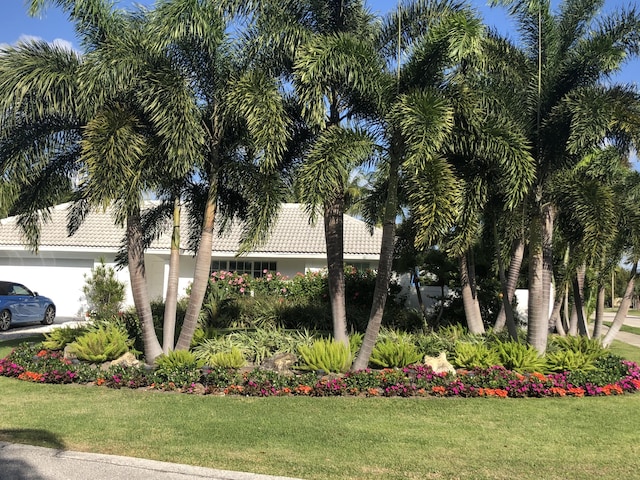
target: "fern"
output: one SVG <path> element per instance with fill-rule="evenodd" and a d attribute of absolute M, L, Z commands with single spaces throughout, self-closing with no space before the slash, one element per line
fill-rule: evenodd
<path fill-rule="evenodd" d="M 406 341 L 395 342 L 389 339 L 377 343 L 372 352 L 370 359 L 371 364 L 384 368 L 401 368 L 421 361 L 421 355 L 418 351 L 415 345 Z"/>
<path fill-rule="evenodd" d="M 321 339 L 315 342 L 310 346 L 301 345 L 297 348 L 303 363 L 298 367 L 303 370 L 322 371 L 329 373 L 343 373 L 348 370 L 352 362 L 352 356 L 349 347 L 342 343 L 334 340 Z"/>

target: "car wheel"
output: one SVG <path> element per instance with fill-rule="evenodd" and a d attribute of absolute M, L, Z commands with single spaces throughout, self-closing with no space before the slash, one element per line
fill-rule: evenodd
<path fill-rule="evenodd" d="M 10 311 L 7 310 L 3 310 L 0 314 L 0 331 L 4 331 L 8 330 L 11 324 L 11 315 Z"/>
<path fill-rule="evenodd" d="M 56 311 L 55 313 L 55 308 L 51 305 L 50 305 L 46 308 L 44 318 L 41 323 L 45 325 L 49 325 L 53 324 L 55 317 Z"/>

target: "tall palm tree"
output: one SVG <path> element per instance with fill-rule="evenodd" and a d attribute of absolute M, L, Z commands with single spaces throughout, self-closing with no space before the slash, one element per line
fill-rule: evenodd
<path fill-rule="evenodd" d="M 362 346 L 352 368 L 356 370 L 366 368 L 381 325 L 391 275 L 395 241 L 396 219 L 399 212 L 399 188 L 403 175 L 416 180 L 414 173 L 444 167 L 437 153 L 450 133 L 453 125 L 453 110 L 443 91 L 446 69 L 454 66 L 459 59 L 454 56 L 453 44 L 460 44 L 462 39 L 473 45 L 473 37 L 479 34 L 478 22 L 468 21 L 469 13 L 464 11 L 464 6 L 453 2 L 406 2 L 385 19 L 379 37 L 379 50 L 386 58 L 387 70 L 379 89 L 382 95 L 365 104 L 364 108 L 382 133 L 382 154 L 379 162 L 380 184 L 387 196 L 382 205 L 375 201 L 369 207 L 382 208 L 382 212 L 369 211 L 365 216 L 372 222 L 380 218 L 383 230 L 381 250 L 371 311 Z M 457 202 L 447 203 L 451 196 L 439 198 L 443 203 L 432 222 L 445 222 Z M 439 171 L 444 183 L 451 184 L 448 168 Z"/>
<path fill-rule="evenodd" d="M 302 107 L 301 113 L 311 137 L 300 157 L 297 184 L 304 187 L 297 194 L 306 205 L 308 214 L 313 222 L 321 214 L 323 218 L 326 242 L 328 275 L 334 338 L 339 341 L 348 342 L 345 301 L 343 235 L 343 216 L 346 208 L 345 195 L 351 172 L 373 154 L 374 142 L 370 135 L 352 122 L 352 96 L 375 93 L 375 79 L 381 73 L 381 65 L 370 41 L 373 33 L 372 15 L 365 9 L 362 0 L 330 0 L 323 2 L 308 0 L 264 1 L 258 9 L 256 29 L 250 32 L 253 48 L 251 55 L 270 66 L 290 88 Z"/>
<path fill-rule="evenodd" d="M 76 226 L 85 213 L 87 205 L 117 200 L 118 221 L 127 225 L 127 252 L 134 300 L 144 329 L 146 358 L 150 363 L 161 351 L 153 327 L 144 277 L 144 248 L 146 239 L 142 228 L 140 206 L 142 191 L 167 190 L 167 184 L 183 184 L 189 200 L 204 199 L 200 221 L 204 218 L 199 245 L 192 294 L 186 320 L 177 347 L 188 348 L 196 324 L 208 278 L 216 205 L 221 202 L 224 214 L 231 218 L 239 212 L 250 216 L 245 233 L 246 246 L 263 239 L 279 200 L 279 195 L 243 202 L 239 207 L 221 199 L 251 198 L 261 185 L 278 190 L 277 176 L 272 171 L 288 137 L 280 94 L 274 81 L 264 74 L 244 68 L 224 33 L 231 14 L 235 12 L 233 2 L 214 4 L 177 0 L 160 2 L 157 10 L 133 15 L 112 9 L 109 2 L 98 0 L 79 2 L 61 1 L 48 2 L 60 6 L 74 21 L 88 52 L 81 68 L 69 72 L 69 85 L 51 76 L 31 85 L 29 100 L 42 98 L 46 105 L 68 102 L 54 113 L 60 117 L 68 110 L 81 116 L 86 126 L 76 125 L 81 141 L 73 165 L 85 173 L 86 185 L 77 194 L 85 201 L 74 209 Z M 33 74 L 26 66 L 25 77 L 16 80 L 5 89 L 8 104 L 22 106 L 24 86 Z M 37 242 L 37 223 L 26 221 L 35 218 L 34 208 L 26 212 L 24 224 Z M 32 7 L 37 12 L 46 2 L 33 0 Z M 48 92 L 39 97 L 37 87 Z M 201 180 L 200 185 L 193 185 L 193 178 Z M 197 202 L 190 202 L 197 212 Z"/>
<path fill-rule="evenodd" d="M 552 13 L 550 3 L 542 0 L 534 2 L 518 1 L 499 2 L 508 5 L 518 24 L 521 35 L 521 47 L 504 40 L 496 50 L 496 65 L 508 72 L 514 89 L 521 93 L 520 103 L 522 110 L 528 117 L 528 135 L 536 161 L 536 182 L 529 198 L 529 279 L 528 340 L 541 354 L 546 348 L 549 313 L 549 295 L 552 275 L 553 255 L 553 230 L 557 209 L 552 200 L 549 186 L 555 172 L 578 162 L 580 149 L 596 147 L 607 135 L 614 135 L 612 119 L 620 118 L 621 112 L 613 112 L 610 108 L 598 109 L 595 105 L 606 105 L 610 101 L 617 105 L 622 94 L 613 86 L 603 86 L 600 82 L 619 69 L 626 60 L 637 54 L 640 45 L 638 36 L 639 18 L 634 9 L 620 10 L 606 17 L 598 14 L 603 2 L 599 0 L 567 0 L 560 5 L 557 14 Z"/>

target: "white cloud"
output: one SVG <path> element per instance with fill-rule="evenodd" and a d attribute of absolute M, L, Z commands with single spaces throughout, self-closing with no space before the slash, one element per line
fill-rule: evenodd
<path fill-rule="evenodd" d="M 57 38 L 50 42 L 49 43 L 58 47 L 65 50 L 79 52 L 74 47 L 72 42 L 61 38 Z M 25 44 L 44 40 L 40 37 L 31 35 L 22 34 L 14 44 L 14 45 Z M 0 43 L 0 51 L 7 48 L 12 46 L 6 43 Z"/>

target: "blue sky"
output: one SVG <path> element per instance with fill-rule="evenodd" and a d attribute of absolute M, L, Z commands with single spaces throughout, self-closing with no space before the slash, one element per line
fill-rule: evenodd
<path fill-rule="evenodd" d="M 2 0 L 2 7 L 0 14 L 0 44 L 12 44 L 24 37 L 38 37 L 50 42 L 67 42 L 75 48 L 79 48 L 72 26 L 62 14 L 55 8 L 49 7 L 41 18 L 32 18 L 28 16 L 24 0 Z M 500 31 L 516 38 L 516 34 L 512 32 L 510 21 L 502 9 L 488 7 L 485 0 L 471 0 L 484 19 L 486 24 L 496 28 Z M 636 59 L 626 65 L 621 73 L 616 76 L 615 81 L 640 84 L 640 60 Z M 394 8 L 396 4 L 396 0 L 370 0 L 366 2 L 372 11 L 383 14 Z M 625 0 L 605 0 L 604 11 L 612 11 L 625 5 L 636 4 Z M 121 7 L 128 7 L 135 3 L 146 5 L 152 5 L 154 0 L 140 0 L 136 2 L 129 0 L 121 0 L 117 5 Z"/>

